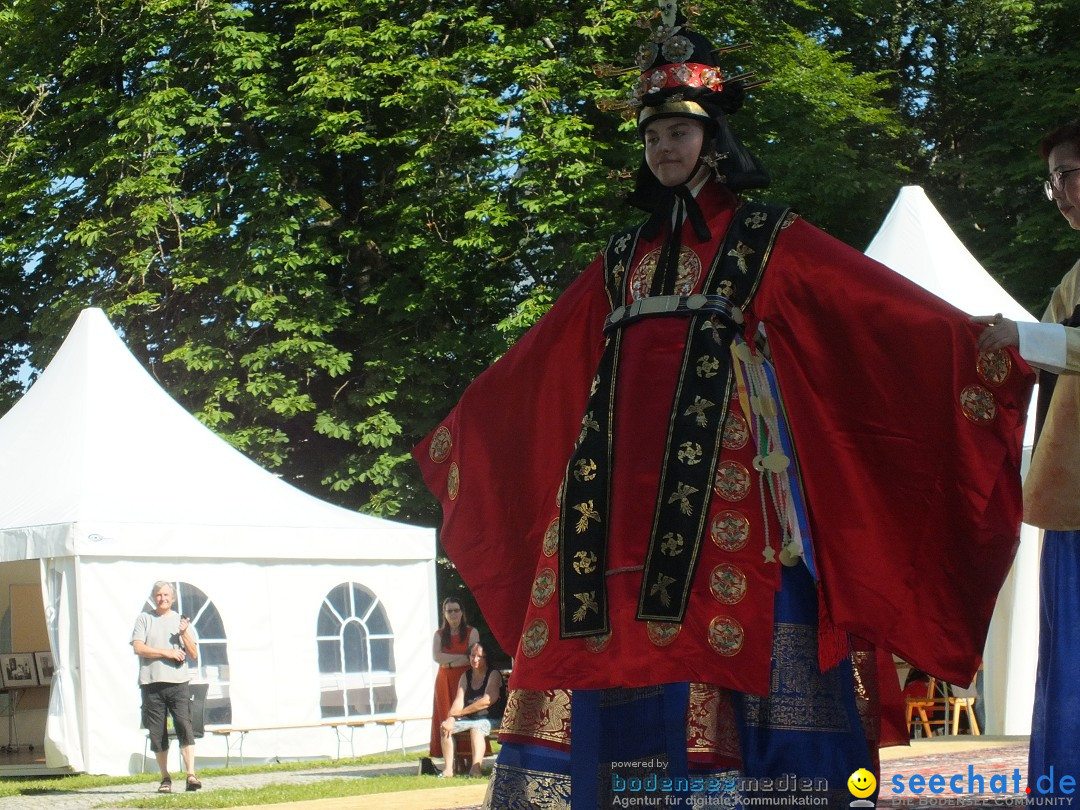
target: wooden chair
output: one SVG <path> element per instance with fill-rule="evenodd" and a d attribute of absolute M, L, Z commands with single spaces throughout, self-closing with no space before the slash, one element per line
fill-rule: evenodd
<path fill-rule="evenodd" d="M 977 690 L 974 683 L 967 689 L 951 687 L 950 692 L 949 703 L 951 714 L 951 730 L 953 735 L 958 735 L 961 710 L 965 711 L 967 718 L 971 735 L 980 735 L 980 730 L 974 711 L 974 705 L 977 698 Z"/>
<path fill-rule="evenodd" d="M 917 695 L 908 694 L 905 700 L 906 712 L 906 722 L 909 735 L 911 734 L 914 726 L 918 723 L 926 737 L 933 736 L 932 726 L 938 725 L 945 729 L 946 708 L 951 700 L 937 695 L 937 679 L 929 676 L 925 693 L 919 690 Z M 917 713 L 918 717 L 917 721 L 912 717 Z"/>

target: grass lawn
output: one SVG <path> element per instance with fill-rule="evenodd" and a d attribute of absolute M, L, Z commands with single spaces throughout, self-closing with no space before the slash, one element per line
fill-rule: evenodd
<path fill-rule="evenodd" d="M 444 780 L 431 776 L 401 775 L 337 778 L 329 776 L 315 784 L 281 784 L 252 789 L 220 789 L 189 793 L 183 792 L 182 776 L 174 773 L 174 789 L 180 792 L 169 795 L 147 794 L 145 798 L 133 799 L 115 806 L 142 807 L 212 808 L 300 801 L 422 789 L 458 786 L 479 781 L 463 778 Z M 119 777 L 79 775 L 62 777 L 14 778 L 0 780 L 0 797 L 59 794 L 99 787 L 142 784 L 153 785 L 159 781 L 156 773 Z M 309 761 L 200 770 L 200 777 L 205 778 L 256 773 L 279 773 L 293 771 L 405 762 L 415 765 L 420 755 L 416 753 L 375 755 L 351 759 Z M 93 794 L 87 796 L 88 806 L 94 806 Z"/>

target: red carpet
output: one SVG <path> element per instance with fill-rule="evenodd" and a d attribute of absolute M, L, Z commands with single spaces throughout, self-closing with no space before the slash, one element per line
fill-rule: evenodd
<path fill-rule="evenodd" d="M 1026 786 L 1027 745 L 1025 741 L 1003 742 L 998 746 L 948 753 L 927 753 L 926 748 L 912 750 L 911 756 L 885 760 L 882 764 L 878 807 L 932 808 L 964 806 L 971 807 L 999 807 L 1022 804 L 1027 800 Z"/>

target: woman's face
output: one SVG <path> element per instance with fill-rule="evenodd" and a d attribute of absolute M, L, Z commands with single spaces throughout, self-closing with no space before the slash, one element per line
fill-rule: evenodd
<path fill-rule="evenodd" d="M 443 609 L 444 619 L 451 628 L 457 628 L 460 624 L 463 617 L 463 613 L 461 605 L 455 602 L 447 602 Z"/>
<path fill-rule="evenodd" d="M 469 654 L 469 660 L 471 668 L 478 670 L 484 668 L 486 665 L 486 657 L 483 648 L 477 644 Z"/>
<path fill-rule="evenodd" d="M 1080 230 L 1080 171 L 1075 171 L 1061 176 L 1061 189 L 1053 188 L 1053 200 L 1060 212 L 1074 229 Z M 1080 169 L 1080 149 L 1072 141 L 1057 145 L 1051 152 L 1048 159 L 1048 169 L 1051 174 L 1055 172 L 1066 172 L 1072 169 Z"/>
<path fill-rule="evenodd" d="M 687 118 L 668 118 L 656 121 L 647 125 L 644 133 L 645 155 L 646 164 L 661 183 L 667 187 L 675 187 L 688 181 L 701 153 L 705 129 L 703 122 Z"/>

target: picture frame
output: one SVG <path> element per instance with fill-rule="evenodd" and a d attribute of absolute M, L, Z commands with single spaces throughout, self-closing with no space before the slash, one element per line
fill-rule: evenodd
<path fill-rule="evenodd" d="M 34 653 L 9 653 L 0 655 L 0 674 L 4 688 L 18 688 L 29 687 L 38 685 L 37 670 L 34 659 Z"/>
<path fill-rule="evenodd" d="M 39 685 L 46 686 L 52 683 L 55 670 L 55 665 L 51 651 L 39 651 L 34 653 L 34 657 Z"/>

